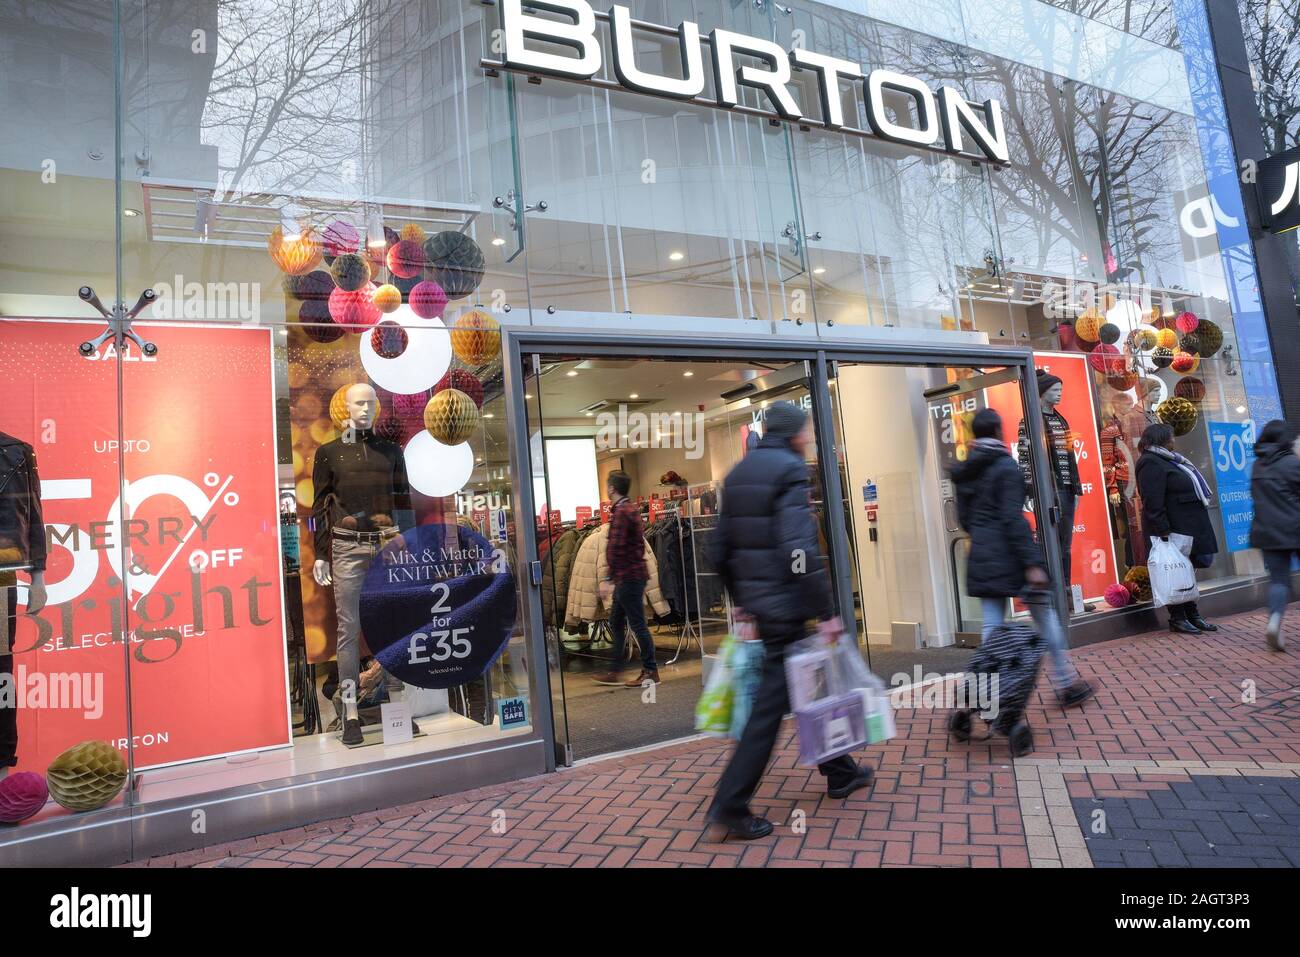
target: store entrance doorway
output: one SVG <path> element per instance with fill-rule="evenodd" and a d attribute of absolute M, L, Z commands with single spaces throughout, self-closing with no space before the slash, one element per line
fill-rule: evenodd
<path fill-rule="evenodd" d="M 694 709 L 709 667 L 728 631 L 731 609 L 710 556 L 725 476 L 763 434 L 767 408 L 784 399 L 806 410 L 816 425 L 815 442 L 806 454 L 815 511 L 841 615 L 878 675 L 897 687 L 966 668 L 981 627 L 980 603 L 965 594 L 965 537 L 956 520 L 955 496 L 945 468 L 965 456 L 974 412 L 991 405 L 1003 413 L 1009 454 L 1018 455 L 1017 432 L 1025 416 L 1020 365 L 959 366 L 918 356 L 787 357 L 760 352 L 758 357 L 630 354 L 605 346 L 586 351 L 524 352 L 520 354 L 536 547 L 532 560 L 547 658 L 557 765 L 694 735 Z M 622 642 L 599 584 L 606 575 L 611 474 L 629 483 L 628 499 L 645 528 L 645 629 L 624 620 Z M 641 672 L 652 664 L 660 680 L 649 684 Z M 1030 446 L 1042 429 L 1029 428 Z"/>

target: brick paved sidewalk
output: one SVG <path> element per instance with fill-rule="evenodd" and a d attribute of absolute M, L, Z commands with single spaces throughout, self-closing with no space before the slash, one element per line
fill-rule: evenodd
<path fill-rule="evenodd" d="M 144 862 L 135 866 L 608 866 L 612 867 L 853 866 L 1089 867 L 1098 866 L 1300 866 L 1300 608 L 1293 606 L 1287 629 L 1290 654 L 1270 653 L 1264 645 L 1262 612 L 1224 619 L 1220 633 L 1188 638 L 1161 632 L 1093 646 L 1074 653 L 1080 671 L 1100 688 L 1097 698 L 1082 708 L 1063 713 L 1042 680 L 1028 716 L 1037 740 L 1033 756 L 1012 762 L 1004 741 L 949 743 L 943 711 L 900 709 L 897 738 L 865 752 L 879 774 L 873 790 L 842 800 L 829 800 L 817 770 L 797 767 L 792 727 L 788 723 L 753 807 L 778 824 L 774 835 L 756 842 L 707 843 L 702 832 L 703 815 L 729 750 L 715 738 L 694 741 L 537 777 Z"/>

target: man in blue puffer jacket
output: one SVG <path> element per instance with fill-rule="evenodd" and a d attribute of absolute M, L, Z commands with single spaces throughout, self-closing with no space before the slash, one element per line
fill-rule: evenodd
<path fill-rule="evenodd" d="M 804 454 L 814 440 L 808 415 L 792 403 L 782 401 L 767 408 L 763 437 L 725 479 L 719 520 L 711 546 L 711 555 L 739 617 L 754 619 L 765 650 L 762 675 L 748 722 L 721 780 L 708 818 L 741 839 L 761 838 L 772 832 L 772 823 L 752 813 L 748 805 L 770 757 L 781 722 L 790 709 L 784 661 L 787 645 L 808 635 L 808 621 L 817 618 L 819 633 L 836 638 L 843 629 L 833 607 L 830 583 L 811 505 L 809 474 Z M 841 799 L 873 782 L 873 772 L 844 755 L 820 766 L 832 798 Z"/>

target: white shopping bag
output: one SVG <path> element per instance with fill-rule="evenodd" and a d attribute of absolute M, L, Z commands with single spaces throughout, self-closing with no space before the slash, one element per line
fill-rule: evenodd
<path fill-rule="evenodd" d="M 1155 607 L 1184 603 L 1196 600 L 1199 595 L 1194 569 L 1189 559 L 1180 547 L 1182 542 L 1174 542 L 1174 538 L 1187 539 L 1186 545 L 1190 549 L 1191 540 L 1184 536 L 1170 536 L 1169 542 L 1153 536 L 1148 559 L 1148 569 Z"/>

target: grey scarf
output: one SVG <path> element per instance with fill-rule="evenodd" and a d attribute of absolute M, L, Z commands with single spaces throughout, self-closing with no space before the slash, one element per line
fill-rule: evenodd
<path fill-rule="evenodd" d="M 1151 446 L 1149 450 L 1156 454 L 1171 461 L 1185 472 L 1191 479 L 1197 495 L 1203 506 L 1208 508 L 1210 504 L 1211 490 L 1206 480 L 1189 459 L 1179 453 L 1161 446 Z"/>

